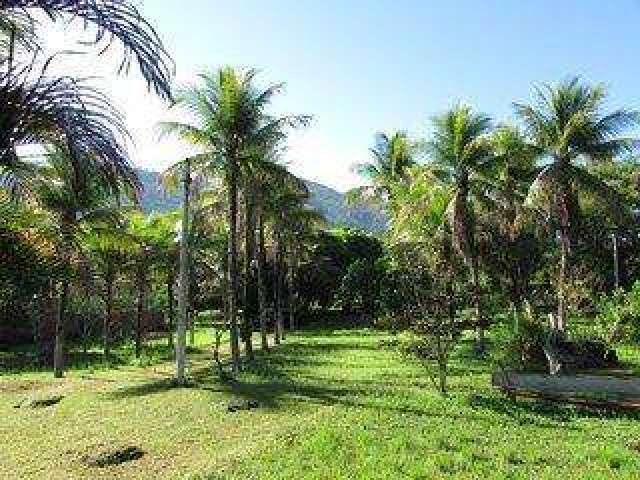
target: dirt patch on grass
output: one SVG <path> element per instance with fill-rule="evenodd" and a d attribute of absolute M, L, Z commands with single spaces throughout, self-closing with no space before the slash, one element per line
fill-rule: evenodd
<path fill-rule="evenodd" d="M 120 465 L 130 462 L 138 460 L 144 456 L 146 452 L 136 446 L 127 446 L 125 447 L 118 448 L 111 450 L 106 450 L 83 456 L 81 460 L 86 465 L 93 468 L 103 468 Z"/>
<path fill-rule="evenodd" d="M 35 397 L 24 399 L 13 407 L 18 408 L 30 408 L 34 409 L 50 407 L 56 405 L 61 402 L 65 397 L 61 395 L 55 395 L 49 396 Z"/>

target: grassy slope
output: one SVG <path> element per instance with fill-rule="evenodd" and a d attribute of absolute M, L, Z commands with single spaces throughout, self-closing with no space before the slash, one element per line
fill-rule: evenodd
<path fill-rule="evenodd" d="M 454 370 L 452 397 L 444 401 L 435 394 L 421 366 L 379 346 L 385 335 L 362 330 L 296 334 L 233 385 L 221 383 L 207 368 L 206 354 L 197 355 L 192 370 L 197 386 L 184 389 L 171 388 L 165 379 L 172 372 L 170 363 L 145 368 L 125 367 L 110 371 L 73 371 L 64 381 L 54 381 L 49 374 L 23 374 L 0 377 L 0 478 L 209 478 L 312 479 L 447 478 L 638 478 L 640 467 L 640 431 L 636 417 L 590 415 L 569 409 L 508 402 L 490 390 L 485 367 L 460 355 Z M 83 467 L 82 456 L 105 449 L 135 445 L 147 452 L 143 459 L 120 466 L 100 469 Z M 41 410 L 13 409 L 13 405 L 33 391 L 67 393 L 60 405 Z M 226 407 L 231 398 L 259 399 L 261 409 L 227 414 Z"/>

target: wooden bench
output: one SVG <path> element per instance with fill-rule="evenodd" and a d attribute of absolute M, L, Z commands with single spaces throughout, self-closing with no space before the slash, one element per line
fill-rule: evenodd
<path fill-rule="evenodd" d="M 553 375 L 507 371 L 502 371 L 492 374 L 492 385 L 500 390 L 511 398 L 522 397 L 535 398 L 562 403 L 574 404 L 589 407 L 597 407 L 614 408 L 635 410 L 640 408 L 640 378 L 597 375 Z"/>

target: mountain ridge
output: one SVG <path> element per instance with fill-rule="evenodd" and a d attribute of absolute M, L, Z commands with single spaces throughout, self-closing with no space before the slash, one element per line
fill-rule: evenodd
<path fill-rule="evenodd" d="M 332 227 L 346 227 L 365 231 L 371 233 L 380 233 L 386 230 L 388 221 L 384 211 L 368 205 L 349 205 L 345 194 L 325 185 L 304 179 L 310 193 L 309 205 L 321 213 Z M 181 205 L 180 194 L 169 195 L 165 194 L 160 187 L 160 172 L 143 169 L 136 169 L 143 187 L 143 191 L 140 199 L 142 208 L 146 213 L 163 212 L 179 208 Z"/>

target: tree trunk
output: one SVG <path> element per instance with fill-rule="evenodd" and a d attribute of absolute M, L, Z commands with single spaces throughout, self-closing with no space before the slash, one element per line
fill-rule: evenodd
<path fill-rule="evenodd" d="M 188 268 L 188 244 L 190 232 L 190 208 L 191 164 L 187 159 L 184 169 L 183 190 L 183 205 L 182 234 L 180 244 L 180 278 L 178 300 L 178 308 L 179 312 L 177 325 L 176 340 L 176 383 L 183 386 L 186 382 L 185 370 L 186 366 L 186 332 L 188 312 L 188 285 L 189 281 Z"/>
<path fill-rule="evenodd" d="M 10 29 L 10 34 L 8 50 L 7 73 L 11 73 L 13 69 L 14 58 L 15 52 L 15 46 L 16 34 L 15 27 L 12 26 Z"/>
<path fill-rule="evenodd" d="M 248 360 L 254 360 L 252 340 L 253 330 L 253 323 L 255 316 L 255 276 L 253 267 L 255 235 L 255 199 L 254 188 L 247 177 L 245 180 L 244 199 L 245 205 L 245 246 L 244 278 L 245 276 L 244 291 L 243 328 L 243 339 L 245 346 L 246 355 Z"/>
<path fill-rule="evenodd" d="M 144 280 L 145 282 L 143 265 L 138 265 L 137 278 L 137 290 L 138 290 L 136 323 L 135 342 L 135 354 L 136 358 L 140 358 L 142 349 L 142 327 L 144 311 L 145 296 L 144 289 L 145 291 Z"/>
<path fill-rule="evenodd" d="M 484 353 L 485 347 L 485 332 L 481 310 L 478 266 L 478 262 L 477 258 L 472 258 L 471 274 L 473 293 L 473 301 L 476 320 L 476 343 L 475 348 L 478 353 Z"/>
<path fill-rule="evenodd" d="M 39 325 L 40 329 L 39 336 L 40 343 L 39 348 L 39 360 L 42 365 L 52 365 L 54 356 L 55 346 L 55 327 L 57 323 L 58 311 L 57 302 L 56 287 L 53 279 L 49 279 L 43 298 L 44 304 L 43 310 L 44 314 L 43 318 Z"/>
<path fill-rule="evenodd" d="M 274 343 L 278 346 L 281 342 L 281 331 L 280 326 L 281 322 L 280 297 L 280 265 L 279 258 L 280 252 L 278 228 L 276 224 L 274 234 L 275 239 L 274 244 L 273 278 L 273 296 L 274 318 Z"/>
<path fill-rule="evenodd" d="M 58 312 L 56 321 L 55 332 L 54 359 L 54 378 L 62 378 L 64 373 L 64 332 L 66 309 L 69 287 L 69 281 L 65 278 L 62 282 L 62 286 L 59 299 Z"/>
<path fill-rule="evenodd" d="M 566 325 L 566 316 L 567 312 L 566 297 L 567 270 L 570 251 L 569 222 L 570 212 L 569 214 L 568 189 L 566 181 L 563 176 L 560 180 L 560 190 L 558 193 L 559 199 L 558 199 L 560 231 L 561 254 L 559 275 L 558 278 L 558 312 L 555 324 L 556 324 L 558 332 L 564 332 Z"/>
<path fill-rule="evenodd" d="M 113 322 L 113 289 L 114 277 L 112 267 L 108 265 L 107 269 L 106 282 L 106 314 L 104 318 L 103 329 L 103 349 L 105 361 L 109 362 L 110 352 L 110 327 Z"/>
<path fill-rule="evenodd" d="M 296 298 L 296 294 L 294 286 L 295 282 L 294 275 L 294 271 L 295 261 L 296 257 L 295 248 L 292 241 L 290 246 L 288 260 L 288 272 L 287 276 L 288 282 L 289 306 L 289 328 L 292 333 L 295 328 L 295 320 Z"/>
<path fill-rule="evenodd" d="M 613 232 L 612 236 L 613 252 L 614 276 L 614 286 L 616 290 L 620 288 L 620 275 L 619 260 L 618 241 L 617 234 Z"/>
<path fill-rule="evenodd" d="M 54 359 L 54 378 L 62 378 L 64 373 L 64 361 L 65 357 L 64 346 L 66 311 L 69 288 L 69 280 L 67 276 L 70 272 L 66 270 L 64 279 L 62 281 L 62 286 L 60 294 L 59 307 L 56 321 L 55 330 Z M 62 238 L 63 244 L 62 249 L 62 263 L 69 271 L 71 266 L 71 245 L 72 237 L 71 233 L 72 229 L 71 225 L 71 221 L 68 214 L 63 221 L 62 230 Z"/>
<path fill-rule="evenodd" d="M 233 154 L 228 157 L 229 165 L 228 217 L 229 227 L 228 262 L 229 296 L 228 301 L 229 305 L 230 335 L 230 342 L 232 358 L 232 371 L 234 375 L 238 374 L 240 370 L 240 357 L 238 333 L 237 310 L 238 284 L 237 240 L 238 186 L 238 167 L 237 160 Z"/>
<path fill-rule="evenodd" d="M 174 279 L 174 275 L 171 271 L 167 277 L 167 286 L 168 308 L 168 334 L 167 338 L 168 342 L 168 347 L 173 350 L 174 344 L 174 292 L 173 290 L 175 278 Z"/>
<path fill-rule="evenodd" d="M 558 279 L 558 309 L 557 318 L 555 323 L 558 331 L 564 331 L 566 324 L 566 286 L 567 266 L 569 251 L 569 243 L 568 236 L 565 229 L 562 229 L 560 233 L 561 241 L 561 248 L 560 269 Z"/>
<path fill-rule="evenodd" d="M 256 250 L 257 270 L 256 274 L 258 286 L 258 303 L 260 327 L 261 339 L 261 345 L 263 352 L 269 351 L 268 337 L 267 314 L 267 308 L 266 287 L 264 281 L 264 263 L 265 258 L 264 249 L 264 221 L 261 206 L 257 205 L 257 218 L 258 228 L 256 233 L 258 237 L 255 243 Z"/>

